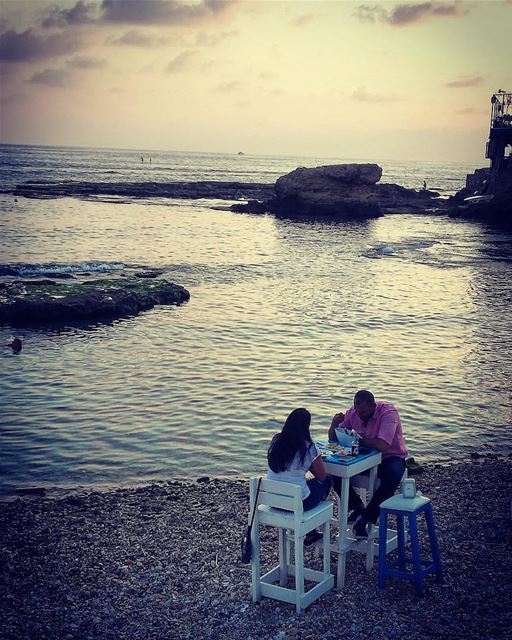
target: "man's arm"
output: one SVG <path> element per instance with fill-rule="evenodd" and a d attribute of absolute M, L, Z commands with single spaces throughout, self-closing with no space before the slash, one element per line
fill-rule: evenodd
<path fill-rule="evenodd" d="M 360 440 L 360 446 L 362 446 L 371 449 L 376 449 L 381 452 L 385 452 L 390 447 L 389 443 L 382 439 L 377 437 L 375 438 L 365 437 Z"/>
<path fill-rule="evenodd" d="M 329 440 L 337 441 L 337 438 L 335 430 L 340 424 L 344 427 L 343 423 L 345 419 L 345 414 L 341 412 L 335 415 L 331 421 L 331 425 L 329 429 L 328 436 Z"/>
<path fill-rule="evenodd" d="M 384 452 L 390 448 L 398 426 L 399 420 L 398 410 L 394 409 L 386 412 L 382 417 L 378 432 L 378 436 L 373 438 L 365 437 L 359 442 L 362 446 L 378 450 Z"/>

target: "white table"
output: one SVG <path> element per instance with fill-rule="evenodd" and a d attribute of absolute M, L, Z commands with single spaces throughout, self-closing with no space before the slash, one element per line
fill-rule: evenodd
<path fill-rule="evenodd" d="M 348 502 L 350 481 L 351 477 L 369 470 L 369 483 L 368 498 L 371 499 L 377 475 L 377 468 L 382 458 L 381 452 L 372 449 L 369 453 L 352 456 L 342 457 L 333 453 L 327 457 L 322 456 L 327 473 L 341 478 L 341 487 L 340 506 L 337 523 L 339 530 L 337 545 L 331 546 L 332 551 L 338 553 L 337 578 L 337 589 L 342 590 L 345 585 L 346 554 L 357 547 L 361 548 L 361 544 L 366 545 L 366 567 L 369 571 L 373 567 L 374 552 L 374 538 L 372 530 L 373 525 L 369 524 L 369 535 L 368 540 L 360 541 L 350 537 L 347 532 L 348 526 Z M 317 441 L 316 444 L 321 452 L 325 452 L 328 441 Z"/>

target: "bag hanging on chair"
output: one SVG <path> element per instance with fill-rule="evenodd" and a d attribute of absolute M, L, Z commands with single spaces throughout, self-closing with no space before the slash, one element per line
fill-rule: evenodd
<path fill-rule="evenodd" d="M 258 482 L 256 495 L 255 500 L 253 507 L 250 523 L 246 528 L 241 544 L 240 559 L 242 563 L 247 564 L 251 562 L 252 551 L 251 534 L 255 513 L 257 506 L 258 495 L 259 493 L 261 481 L 261 476 Z"/>

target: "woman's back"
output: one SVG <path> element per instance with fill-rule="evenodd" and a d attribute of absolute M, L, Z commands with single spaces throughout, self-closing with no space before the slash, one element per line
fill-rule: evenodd
<path fill-rule="evenodd" d="M 297 451 L 294 457 L 287 465 L 285 469 L 277 471 L 273 471 L 269 464 L 267 474 L 267 479 L 296 484 L 301 486 L 303 500 L 309 494 L 309 490 L 307 486 L 305 474 L 310 468 L 312 463 L 319 455 L 317 448 L 313 443 L 307 443 L 307 447 L 304 456 L 301 455 L 301 451 Z"/>
<path fill-rule="evenodd" d="M 302 506 L 304 511 L 313 508 L 326 498 L 331 486 L 330 478 L 326 476 L 325 468 L 316 446 L 312 441 L 309 429 L 312 415 L 303 407 L 292 411 L 286 420 L 280 433 L 275 435 L 270 445 L 267 458 L 268 462 L 267 478 L 274 481 L 290 483 L 301 486 Z M 309 544 L 320 538 L 321 534 L 316 531 L 310 531 L 306 537 L 305 544 Z M 314 477 L 306 481 L 306 474 L 310 470 Z"/>

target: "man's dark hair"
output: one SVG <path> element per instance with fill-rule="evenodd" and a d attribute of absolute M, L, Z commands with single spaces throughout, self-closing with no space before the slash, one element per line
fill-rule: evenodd
<path fill-rule="evenodd" d="M 365 390 L 360 390 L 355 393 L 354 399 L 354 405 L 366 404 L 371 405 L 375 404 L 375 398 L 373 394 L 369 391 Z"/>

